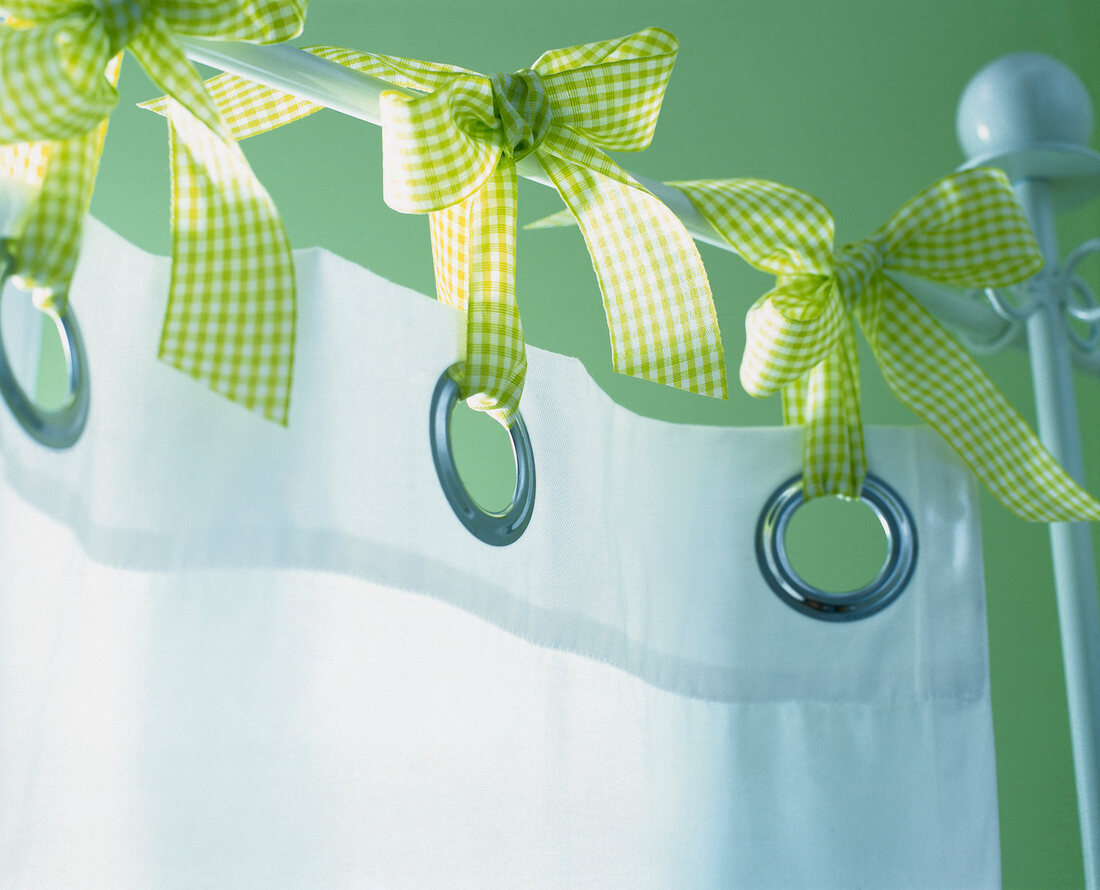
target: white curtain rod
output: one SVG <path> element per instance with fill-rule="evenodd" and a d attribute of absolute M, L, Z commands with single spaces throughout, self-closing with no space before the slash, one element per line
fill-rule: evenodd
<path fill-rule="evenodd" d="M 272 45 L 240 44 L 189 38 L 181 40 L 187 54 L 193 61 L 267 85 L 376 125 L 381 125 L 379 98 L 382 91 L 396 91 L 412 96 L 421 95 L 418 91 L 396 86 L 386 81 L 343 66 L 286 44 Z M 727 250 L 732 249 L 679 190 L 626 171 L 637 181 L 649 190 L 673 210 L 695 238 Z M 518 172 L 527 179 L 553 187 L 535 158 L 527 158 L 517 164 Z"/>
<path fill-rule="evenodd" d="M 379 95 L 384 91 L 396 91 L 418 96 L 417 91 L 398 87 L 384 80 L 350 69 L 287 44 L 261 45 L 183 38 L 181 42 L 188 56 L 195 62 L 263 84 L 376 125 L 380 125 Z M 984 302 L 963 298 L 959 294 L 918 279 L 905 278 L 905 285 L 929 312 L 957 329 L 974 336 L 979 342 L 999 340 L 1009 324 Z M 680 190 L 626 170 L 632 177 L 662 201 L 683 223 L 694 239 L 734 253 L 732 246 L 714 229 Z M 523 177 L 547 186 L 551 184 L 536 160 L 530 156 L 517 164 L 517 170 Z M 1100 374 L 1100 358 L 1093 356 L 1080 362 L 1090 371 Z M 1023 345 L 1022 331 L 1017 331 L 1013 344 Z"/>

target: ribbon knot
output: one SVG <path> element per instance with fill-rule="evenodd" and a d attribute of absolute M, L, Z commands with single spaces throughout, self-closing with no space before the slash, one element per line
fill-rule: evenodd
<path fill-rule="evenodd" d="M 502 125 L 503 149 L 517 162 L 531 153 L 543 142 L 552 120 L 550 101 L 539 74 L 529 67 L 513 74 L 499 73 L 490 76 L 494 110 Z"/>
<path fill-rule="evenodd" d="M 875 238 L 868 238 L 843 246 L 836 254 L 833 273 L 840 289 L 840 295 L 848 309 L 852 309 L 861 296 L 867 292 L 874 277 L 882 271 L 884 263 L 884 256 Z"/>
<path fill-rule="evenodd" d="M 101 21 L 108 38 L 111 56 L 115 55 L 128 45 L 132 37 L 141 25 L 144 15 L 144 6 L 142 0 L 96 0 L 96 5 L 99 9 Z"/>

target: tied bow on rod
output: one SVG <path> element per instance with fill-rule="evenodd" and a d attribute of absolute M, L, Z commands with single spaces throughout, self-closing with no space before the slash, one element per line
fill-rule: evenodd
<path fill-rule="evenodd" d="M 740 374 L 743 387 L 755 397 L 782 391 L 785 423 L 804 424 L 804 482 L 807 498 L 828 494 L 857 497 L 866 472 L 859 404 L 858 370 L 853 317 L 863 331 L 889 387 L 900 400 L 940 432 L 1002 504 L 1024 519 L 1046 521 L 1100 519 L 1100 506 L 1061 468 L 1002 394 L 955 339 L 913 299 L 890 273 L 902 273 L 960 289 L 1000 287 L 1028 279 L 1044 263 L 1028 224 L 1003 172 L 979 167 L 941 179 L 909 201 L 868 239 L 833 250 L 833 218 L 820 202 L 787 186 L 752 179 L 674 183 L 749 264 L 777 276 L 777 286 L 753 305 L 746 319 L 747 341 Z"/>
<path fill-rule="evenodd" d="M 387 204 L 404 213 L 429 213 L 438 294 L 442 301 L 467 311 L 467 344 L 461 391 L 472 407 L 486 411 L 507 427 L 516 415 L 526 367 L 523 338 L 513 291 L 518 161 L 533 158 L 562 197 L 583 232 L 603 294 L 616 371 L 705 395 L 726 398 L 727 388 L 720 336 L 708 282 L 697 248 L 678 217 L 606 156 L 604 150 L 637 151 L 649 145 L 678 47 L 673 36 L 652 27 L 623 38 L 546 52 L 529 68 L 514 74 L 482 75 L 462 68 L 332 47 L 307 48 L 315 55 L 386 81 L 399 89 L 381 94 L 384 194 Z M 230 74 L 208 80 L 207 88 L 240 139 L 304 118 L 322 106 Z M 164 110 L 160 99 L 147 107 Z"/>
<path fill-rule="evenodd" d="M 6 85 L 0 105 L 0 173 L 33 188 L 33 197 L 19 223 L 13 246 L 16 273 L 41 307 L 63 308 L 79 251 L 83 218 L 89 206 L 109 116 L 118 99 L 115 89 L 123 50 L 127 48 L 166 95 L 171 144 L 173 259 L 168 308 L 158 351 L 161 358 L 225 396 L 280 423 L 286 423 L 294 345 L 295 297 L 292 257 L 283 227 L 271 199 L 253 174 L 180 45 L 180 36 L 253 43 L 283 42 L 301 33 L 307 0 L 217 0 L 205 3 L 177 0 L 0 0 L 0 81 Z"/>
<path fill-rule="evenodd" d="M 782 392 L 784 423 L 803 425 L 803 491 L 806 499 L 828 495 L 858 498 L 866 473 L 854 323 L 859 323 L 892 392 L 941 434 L 1001 502 L 1020 517 L 1037 521 L 1100 520 L 1100 504 L 1079 486 L 1052 457 L 1017 412 L 951 334 L 913 299 L 891 272 L 917 277 L 945 286 L 967 289 L 1002 287 L 1028 279 L 1042 267 L 1043 260 L 1026 219 L 1002 171 L 978 167 L 940 180 L 909 201 L 869 238 L 835 249 L 833 216 L 817 199 L 780 183 L 751 179 L 709 180 L 667 183 L 682 192 L 718 234 L 751 266 L 777 276 L 776 286 L 751 307 L 746 318 L 746 345 L 740 370 L 742 387 L 756 398 Z M 570 224 L 563 213 L 530 224 L 529 229 Z"/>

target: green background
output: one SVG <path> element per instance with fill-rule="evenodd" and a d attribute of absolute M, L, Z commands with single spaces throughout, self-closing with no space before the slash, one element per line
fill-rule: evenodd
<path fill-rule="evenodd" d="M 838 244 L 866 236 L 912 195 L 963 162 L 954 134 L 955 105 L 966 82 L 984 63 L 1009 52 L 1032 50 L 1056 56 L 1077 72 L 1095 98 L 1100 96 L 1100 5 L 1093 0 L 934 0 L 905 4 L 879 0 L 738 0 L 682 0 L 675 4 L 638 0 L 483 1 L 467 4 L 404 0 L 313 0 L 301 44 L 325 43 L 457 64 L 487 73 L 529 66 L 544 50 L 621 35 L 655 24 L 677 35 L 681 49 L 653 144 L 646 152 L 619 158 L 626 168 L 658 180 L 753 176 L 787 183 L 822 198 L 836 217 Z M 1017 520 L 983 492 L 982 506 L 1005 887 L 1061 888 L 1083 885 L 1062 668 L 1046 528 Z M 403 285 L 434 293 L 427 218 L 398 215 L 381 200 L 380 131 L 367 124 L 328 111 L 243 144 L 255 170 L 278 203 L 295 247 L 322 245 Z M 772 425 L 781 420 L 778 400 L 755 401 L 736 389 L 728 403 L 709 400 L 613 374 L 599 290 L 579 233 L 570 229 L 519 233 L 517 291 L 527 340 L 537 346 L 579 357 L 612 398 L 639 413 L 671 421 L 729 425 Z M 130 240 L 155 252 L 169 252 L 167 143 L 164 120 L 133 105 L 158 93 L 131 58 L 127 58 L 91 212 Z M 746 308 L 771 284 L 731 254 L 702 245 L 735 386 Z M 467 466 L 484 500 L 499 500 L 509 483 L 504 433 L 476 425 L 468 450 L 488 449 L 488 457 Z M 1034 416 L 1026 355 L 1013 351 L 980 360 L 1029 421 Z M 867 351 L 862 353 L 865 423 L 911 424 L 917 419 L 889 395 Z M 836 537 L 814 551 L 812 529 L 801 564 L 822 566 L 824 583 L 845 586 L 849 562 L 873 567 L 881 546 L 873 537 L 849 559 L 836 559 Z M 1100 419 L 1095 378 L 1077 379 L 1089 478 L 1100 491 Z M 1059 218 L 1063 252 L 1100 232 L 1100 200 Z M 561 208 L 555 193 L 526 181 L 520 188 L 520 222 L 531 221 Z M 1100 292 L 1100 258 L 1086 273 Z"/>

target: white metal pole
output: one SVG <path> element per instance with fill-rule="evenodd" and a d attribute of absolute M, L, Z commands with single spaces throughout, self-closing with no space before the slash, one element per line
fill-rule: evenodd
<path fill-rule="evenodd" d="M 1071 364 L 1072 340 L 1067 314 L 1068 286 L 1062 273 L 1054 210 L 1093 198 L 1100 186 L 1100 155 L 1086 147 L 1092 128 L 1092 107 L 1087 91 L 1073 72 L 1052 58 L 1032 53 L 1018 53 L 998 59 L 981 69 L 965 88 L 958 107 L 957 128 L 960 143 L 970 159 L 968 166 L 990 164 L 1007 170 L 1046 263 L 1028 285 L 1034 298 L 1026 324 L 1040 440 L 1076 481 L 1084 483 L 1084 468 Z M 1100 619 L 1094 557 L 1088 524 L 1081 522 L 1050 523 L 1054 584 L 1060 628 L 1086 886 L 1091 890 L 1100 890 Z"/>
<path fill-rule="evenodd" d="M 1061 522 L 1049 526 L 1067 696 L 1086 884 L 1090 888 L 1100 888 L 1100 615 L 1093 549 L 1087 522 Z M 1031 224 L 1047 264 L 1033 283 L 1043 300 L 1026 325 L 1040 438 L 1051 453 L 1077 481 L 1084 483 L 1084 468 L 1064 308 L 1065 294 L 1057 284 L 1059 257 L 1048 183 L 1042 180 L 1022 180 L 1013 184 Z"/>

